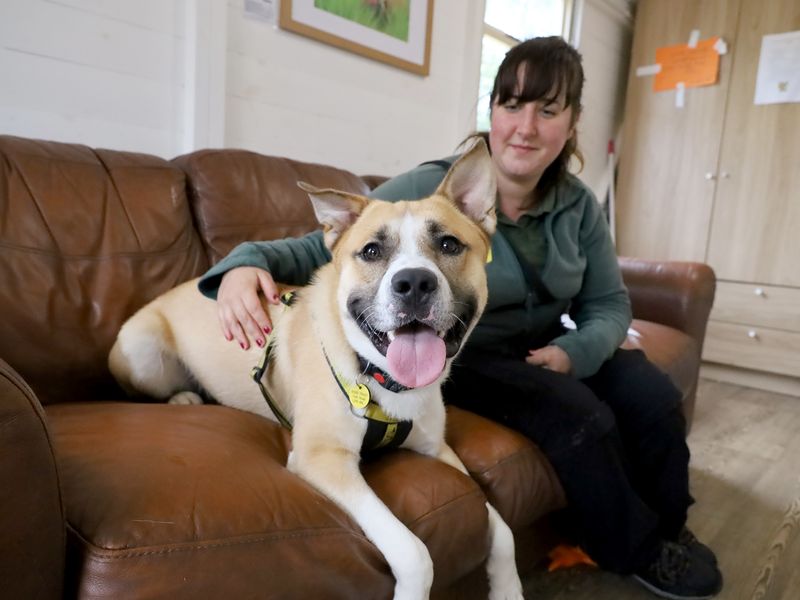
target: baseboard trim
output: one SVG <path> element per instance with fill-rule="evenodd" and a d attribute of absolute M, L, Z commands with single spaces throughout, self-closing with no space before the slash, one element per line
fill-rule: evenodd
<path fill-rule="evenodd" d="M 772 392 L 800 397 L 800 378 L 768 373 L 723 365 L 704 361 L 701 365 L 700 376 L 707 379 L 735 384 L 747 387 L 766 390 Z"/>

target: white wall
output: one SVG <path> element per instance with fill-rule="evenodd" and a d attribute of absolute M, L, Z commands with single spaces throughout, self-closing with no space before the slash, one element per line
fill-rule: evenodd
<path fill-rule="evenodd" d="M 183 56 L 184 0 L 3 0 L 0 8 L 0 132 L 9 134 L 154 153 L 165 156 L 173 155 L 180 146 L 182 135 L 181 113 L 183 106 L 184 61 Z"/>
<path fill-rule="evenodd" d="M 303 160 L 329 163 L 361 173 L 397 173 L 428 157 L 452 153 L 457 142 L 470 130 L 478 78 L 479 44 L 483 0 L 440 0 L 435 3 L 430 75 L 424 78 L 244 17 L 241 0 L 4 0 L 0 4 L 0 113 L 0 133 L 154 153 L 167 158 L 194 148 L 213 146 L 239 147 Z"/>
<path fill-rule="evenodd" d="M 484 0 L 435 0 L 430 75 L 425 78 L 245 17 L 242 0 L 0 0 L 0 127 L 2 133 L 152 153 L 168 158 L 195 148 L 218 146 L 248 148 L 259 152 L 336 165 L 359 173 L 394 175 L 422 161 L 448 154 L 474 126 Z M 620 121 L 631 24 L 628 0 L 575 0 L 582 5 L 579 42 L 587 77 L 579 140 L 588 160 L 582 176 L 602 199 L 605 195 L 606 142 L 615 135 Z"/>
<path fill-rule="evenodd" d="M 226 144 L 316 162 L 332 162 L 358 173 L 396 174 L 428 158 L 449 155 L 474 124 L 471 114 L 477 94 L 483 0 L 437 0 L 434 5 L 430 76 L 422 77 L 242 16 L 241 2 L 229 2 L 226 119 Z"/>

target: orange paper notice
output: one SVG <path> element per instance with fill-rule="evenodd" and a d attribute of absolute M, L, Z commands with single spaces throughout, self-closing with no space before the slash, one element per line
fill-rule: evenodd
<path fill-rule="evenodd" d="M 661 69 L 654 79 L 654 91 L 658 92 L 675 89 L 678 83 L 683 82 L 687 88 L 714 84 L 717 80 L 719 68 L 719 54 L 714 46 L 719 38 L 714 37 L 706 40 L 699 41 L 696 47 L 692 48 L 685 44 L 659 48 L 656 51 L 656 63 L 660 65 Z"/>

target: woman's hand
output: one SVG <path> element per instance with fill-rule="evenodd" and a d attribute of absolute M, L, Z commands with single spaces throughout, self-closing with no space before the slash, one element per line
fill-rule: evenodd
<path fill-rule="evenodd" d="M 251 341 L 260 347 L 265 345 L 265 334 L 271 333 L 272 325 L 258 292 L 261 292 L 270 304 L 279 304 L 279 299 L 277 287 L 270 273 L 262 268 L 245 266 L 235 268 L 225 273 L 221 280 L 217 295 L 218 317 L 223 336 L 229 341 L 236 340 L 243 349 L 249 349 Z"/>
<path fill-rule="evenodd" d="M 568 354 L 560 347 L 554 345 L 550 345 L 539 349 L 531 350 L 526 358 L 526 362 L 533 365 L 537 365 L 553 371 L 565 374 L 569 374 L 571 370 L 571 361 Z"/>

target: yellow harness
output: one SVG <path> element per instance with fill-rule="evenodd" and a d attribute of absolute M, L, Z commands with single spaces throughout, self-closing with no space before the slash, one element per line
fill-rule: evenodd
<path fill-rule="evenodd" d="M 336 382 L 349 403 L 351 411 L 354 415 L 367 420 L 367 429 L 361 447 L 362 453 L 381 448 L 398 446 L 404 442 L 412 428 L 414 422 L 395 419 L 387 415 L 380 406 L 372 399 L 368 386 L 358 383 L 349 383 L 334 369 L 323 347 L 323 353 Z M 292 424 L 279 408 L 261 381 L 268 367 L 272 350 L 272 340 L 270 339 L 258 364 L 251 369 L 251 377 L 258 386 L 268 406 L 280 424 L 288 430 L 292 431 Z M 288 292 L 280 298 L 286 306 L 291 306 L 296 298 L 294 292 Z"/>

